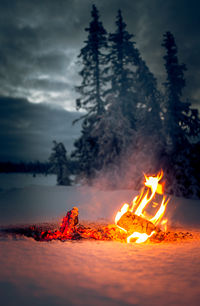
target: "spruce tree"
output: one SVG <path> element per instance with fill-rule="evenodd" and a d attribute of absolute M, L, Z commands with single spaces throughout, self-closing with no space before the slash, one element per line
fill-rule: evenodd
<path fill-rule="evenodd" d="M 133 38 L 134 36 L 127 31 L 127 27 L 124 21 L 120 10 L 119 9 L 116 21 L 116 32 L 109 35 L 109 52 L 107 58 L 110 65 L 109 76 L 111 83 L 111 89 L 107 92 L 114 94 L 115 98 L 117 98 L 121 107 L 122 113 L 129 123 L 132 130 L 132 138 L 129 142 L 129 157 L 133 164 L 137 163 L 139 150 L 148 160 L 148 168 L 146 171 L 152 170 L 157 171 L 158 165 L 157 159 L 161 153 L 162 141 L 162 133 L 161 108 L 160 106 L 162 98 L 160 93 L 157 88 L 157 81 L 142 58 L 139 51 L 136 47 Z M 126 167 L 124 162 L 124 169 Z"/>
<path fill-rule="evenodd" d="M 162 96 L 157 87 L 157 81 L 155 77 L 148 67 L 144 60 L 141 58 L 140 54 L 135 52 L 134 58 L 134 62 L 135 62 L 137 66 L 136 73 L 136 80 L 138 95 L 139 102 L 138 109 L 138 114 L 140 118 L 139 122 L 140 126 L 139 128 L 144 134 L 144 136 L 154 135 L 158 138 L 162 137 L 162 129 L 161 112 Z"/>
<path fill-rule="evenodd" d="M 134 69 L 132 57 L 133 52 L 135 43 L 132 41 L 133 35 L 129 33 L 126 29 L 126 24 L 123 20 L 122 14 L 119 9 L 116 21 L 116 32 L 109 35 L 109 51 L 107 55 L 107 62 L 110 64 L 108 70 L 108 79 L 111 83 L 111 88 L 107 91 L 107 95 L 111 93 L 114 97 L 118 99 L 123 114 L 129 121 L 131 125 L 131 128 L 135 129 L 136 127 L 135 117 L 137 98 L 134 85 Z"/>
<path fill-rule="evenodd" d="M 94 4 L 91 12 L 92 20 L 89 25 L 90 26 L 84 30 L 89 33 L 86 42 L 85 40 L 85 45 L 81 50 L 79 55 L 80 61 L 83 67 L 79 74 L 82 78 L 82 84 L 76 88 L 81 97 L 76 102 L 77 109 L 81 109 L 86 110 L 86 114 L 81 118 L 84 118 L 82 125 L 81 137 L 74 143 L 75 149 L 71 156 L 79 160 L 80 168 L 80 173 L 87 177 L 87 179 L 91 179 L 94 175 L 96 166 L 95 159 L 97 154 L 98 148 L 96 137 L 92 136 L 92 131 L 104 113 L 105 109 L 104 100 L 103 100 L 105 81 L 104 71 L 105 67 L 105 57 L 104 53 L 107 46 L 107 42 L 106 31 L 103 26 L 101 21 L 99 19 L 99 12 Z"/>
<path fill-rule="evenodd" d="M 198 136 L 200 128 L 200 123 L 197 110 L 191 108 L 191 103 L 182 101 L 182 95 L 185 84 L 184 72 L 187 70 L 185 64 L 179 64 L 177 53 L 177 48 L 173 34 L 167 31 L 164 35 L 164 40 L 162 46 L 166 48 L 166 55 L 164 56 L 166 72 L 167 72 L 167 79 L 164 84 L 166 89 L 165 116 L 164 124 L 165 124 L 166 147 L 164 168 L 166 169 L 168 180 L 168 190 L 180 195 L 188 196 L 189 195 L 194 195 L 199 193 L 199 187 L 198 180 L 195 174 L 195 171 L 192 159 L 193 153 L 192 154 L 193 147 L 190 141 L 190 136 Z"/>
<path fill-rule="evenodd" d="M 157 83 L 155 78 L 142 58 L 139 51 L 135 46 L 135 42 L 132 41 L 133 35 L 126 30 L 126 24 L 123 20 L 121 11 L 119 9 L 116 22 L 117 29 L 115 33 L 109 35 L 109 47 L 110 51 L 106 58 L 110 64 L 109 78 L 111 81 L 111 89 L 107 91 L 115 95 L 120 101 L 123 115 L 128 119 L 133 129 L 139 129 L 148 134 L 156 133 L 162 126 L 160 116 L 161 110 L 160 106 L 161 100 L 161 95 L 157 88 Z"/>
<path fill-rule="evenodd" d="M 187 70 L 185 64 L 179 64 L 177 53 L 178 52 L 174 37 L 171 32 L 166 32 L 164 35 L 164 40 L 162 46 L 166 48 L 167 53 L 164 57 L 165 62 L 165 66 L 167 74 L 167 80 L 164 84 L 166 91 L 166 96 L 167 98 L 165 106 L 166 110 L 165 120 L 165 124 L 167 135 L 168 140 L 173 150 L 179 145 L 188 144 L 187 136 L 197 136 L 200 130 L 199 125 L 198 111 L 191 108 L 191 104 L 187 101 L 186 102 L 182 101 L 182 96 L 183 90 L 186 84 L 184 76 L 184 72 Z"/>
<path fill-rule="evenodd" d="M 139 102 L 137 106 L 137 133 L 136 150 L 135 159 L 137 163 L 138 156 L 138 152 L 144 156 L 145 162 L 142 163 L 146 166 L 142 170 L 153 174 L 161 169 L 160 159 L 162 154 L 164 145 L 163 136 L 163 122 L 161 119 L 162 112 L 161 107 L 163 100 L 162 94 L 160 92 L 157 88 L 157 81 L 153 74 L 150 70 L 138 51 L 133 53 L 133 60 L 136 66 L 136 77 L 135 82 L 137 87 L 138 99 Z"/>
<path fill-rule="evenodd" d="M 105 62 L 105 57 L 104 52 L 107 45 L 106 31 L 103 26 L 101 21 L 99 19 L 99 14 L 97 8 L 93 4 L 91 13 L 92 19 L 88 28 L 84 31 L 88 32 L 88 36 L 85 42 L 85 46 L 82 48 L 78 57 L 80 58 L 80 62 L 83 67 L 79 74 L 82 78 L 82 84 L 76 88 L 81 97 L 76 101 L 77 109 L 84 109 L 88 112 L 87 115 L 91 114 L 100 115 L 104 112 L 104 104 L 103 99 L 104 85 L 105 79 L 104 81 L 103 73 Z"/>

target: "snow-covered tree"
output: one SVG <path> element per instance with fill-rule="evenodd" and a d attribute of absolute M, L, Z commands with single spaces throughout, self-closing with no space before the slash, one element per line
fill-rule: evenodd
<path fill-rule="evenodd" d="M 60 185 L 70 185 L 71 183 L 71 181 L 69 177 L 68 162 L 67 156 L 67 152 L 64 145 L 60 142 L 60 143 L 55 142 L 57 141 L 53 141 L 53 145 L 52 152 L 49 158 L 50 166 L 50 171 L 54 172 L 57 176 L 57 184 Z"/>

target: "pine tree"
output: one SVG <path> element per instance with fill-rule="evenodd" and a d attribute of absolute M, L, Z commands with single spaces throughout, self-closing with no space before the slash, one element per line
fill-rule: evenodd
<path fill-rule="evenodd" d="M 167 99 L 166 103 L 166 107 L 165 124 L 167 134 L 167 138 L 172 149 L 176 149 L 176 147 L 184 144 L 187 145 L 188 141 L 187 136 L 197 136 L 200 131 L 200 122 L 198 116 L 198 111 L 191 108 L 191 104 L 187 101 L 188 102 L 182 102 L 182 93 L 184 88 L 186 84 L 184 76 L 184 71 L 186 71 L 186 67 L 185 64 L 179 64 L 177 53 L 178 52 L 174 37 L 172 33 L 166 32 L 164 35 L 164 40 L 162 46 L 166 48 L 167 54 L 164 56 L 166 72 L 167 72 L 167 80 L 164 84 L 165 86 Z"/>
<path fill-rule="evenodd" d="M 135 161 L 138 165 L 138 159 L 143 155 L 145 162 L 142 162 L 143 166 L 146 166 L 141 171 L 153 174 L 160 170 L 161 167 L 160 162 L 160 158 L 162 154 L 164 145 L 163 136 L 163 123 L 161 119 L 162 112 L 161 107 L 163 100 L 162 94 L 160 92 L 157 88 L 157 81 L 153 74 L 150 70 L 138 51 L 133 53 L 133 60 L 136 66 L 136 78 L 135 82 L 137 86 L 138 101 L 137 108 L 137 133 L 135 155 Z M 137 168 L 141 170 L 141 165 Z"/>
<path fill-rule="evenodd" d="M 156 161 L 161 153 L 162 141 L 162 133 L 161 108 L 160 106 L 162 98 L 160 93 L 157 88 L 157 83 L 155 78 L 142 58 L 138 49 L 137 49 L 133 40 L 133 35 L 128 32 L 120 10 L 119 9 L 117 17 L 115 33 L 109 35 L 109 51 L 107 59 L 110 64 L 109 76 L 108 78 L 111 82 L 111 89 L 107 92 L 114 95 L 119 102 L 124 118 L 126 118 L 129 123 L 132 130 L 132 139 L 129 140 L 128 147 L 129 155 L 128 159 L 135 165 L 138 161 L 140 155 L 145 157 L 148 162 L 144 164 L 149 168 L 145 170 L 147 171 L 154 169 L 157 170 L 157 165 Z M 124 162 L 124 168 L 129 169 L 127 168 Z M 137 169 L 134 169 L 134 173 L 136 173 Z"/>
<path fill-rule="evenodd" d="M 121 11 L 119 9 L 116 22 L 117 29 L 115 33 L 109 35 L 109 40 L 110 44 L 109 47 L 110 51 L 107 57 L 108 62 L 110 62 L 110 76 L 107 78 L 110 79 L 112 84 L 111 89 L 107 91 L 113 93 L 118 97 L 121 102 L 122 114 L 130 121 L 132 129 L 138 129 L 143 130 L 143 132 L 151 135 L 161 129 L 162 124 L 160 116 L 161 110 L 160 106 L 161 100 L 161 95 L 157 88 L 157 83 L 155 78 L 142 58 L 139 51 L 135 46 L 135 42 L 132 41 L 133 35 L 128 33 L 126 29 L 126 25 L 122 17 Z M 144 129 L 140 129 L 142 125 Z"/>
<path fill-rule="evenodd" d="M 133 35 L 129 33 L 126 29 L 126 24 L 123 20 L 122 15 L 119 9 L 116 21 L 116 32 L 109 35 L 109 51 L 107 55 L 107 62 L 110 63 L 110 67 L 107 69 L 108 75 L 108 80 L 111 81 L 111 88 L 107 92 L 107 94 L 111 94 L 115 96 L 119 102 L 122 110 L 122 114 L 128 119 L 131 125 L 131 128 L 135 129 L 136 126 L 135 117 L 137 98 L 134 85 L 134 69 L 132 57 L 134 50 L 134 42 L 132 41 Z"/>
<path fill-rule="evenodd" d="M 105 79 L 104 73 L 105 65 L 105 57 L 104 52 L 107 46 L 107 42 L 106 31 L 103 26 L 101 21 L 99 19 L 99 14 L 95 5 L 93 5 L 91 13 L 92 19 L 88 28 L 85 29 L 88 34 L 87 40 L 85 41 L 85 45 L 81 50 L 79 57 L 83 66 L 82 70 L 80 71 L 80 75 L 82 78 L 82 84 L 77 89 L 81 97 L 76 101 L 77 109 L 83 109 L 88 112 L 81 118 L 84 118 L 82 125 L 81 137 L 74 143 L 75 149 L 71 156 L 79 160 L 80 168 L 80 173 L 85 175 L 89 179 L 94 176 L 94 171 L 96 166 L 95 159 L 98 149 L 98 145 L 96 142 L 96 137 L 92 136 L 92 131 L 104 113 L 105 111 L 105 107 L 103 97 L 104 93 Z"/>
<path fill-rule="evenodd" d="M 186 68 L 185 64 L 179 64 L 177 53 L 177 48 L 173 34 L 167 31 L 164 35 L 164 40 L 162 46 L 166 48 L 167 53 L 164 57 L 167 76 L 167 81 L 164 83 L 166 91 L 166 98 L 165 108 L 166 110 L 164 124 L 165 122 L 166 147 L 166 151 L 164 154 L 164 167 L 166 170 L 168 181 L 168 190 L 170 190 L 178 195 L 191 196 L 199 193 L 199 188 L 198 179 L 195 174 L 195 171 L 192 159 L 193 153 L 192 154 L 193 147 L 190 142 L 190 136 L 195 136 L 199 134 L 200 128 L 200 123 L 197 110 L 191 108 L 190 102 L 182 102 L 182 94 L 185 84 L 184 72 Z"/>
<path fill-rule="evenodd" d="M 140 127 L 139 127 L 146 136 L 153 135 L 157 137 L 157 139 L 161 137 L 162 132 L 161 109 L 162 100 L 162 96 L 157 87 L 157 81 L 153 74 L 149 69 L 144 60 L 143 60 L 139 53 L 135 53 L 134 60 L 137 66 L 136 73 L 136 81 L 139 101 L 140 101 L 138 106 L 139 110 L 138 113 L 141 119 L 139 121 Z"/>
<path fill-rule="evenodd" d="M 85 41 L 85 45 L 81 50 L 79 57 L 81 59 L 83 67 L 79 74 L 82 78 L 82 84 L 77 89 L 81 97 L 76 101 L 77 109 L 83 109 L 88 112 L 81 118 L 84 118 L 82 125 L 81 137 L 74 143 L 75 149 L 71 156 L 79 160 L 80 168 L 80 173 L 84 175 L 89 179 L 94 176 L 95 164 L 95 159 L 98 149 L 98 145 L 96 142 L 96 138 L 91 133 L 105 111 L 103 96 L 104 92 L 105 80 L 104 72 L 105 66 L 105 57 L 104 52 L 107 46 L 107 42 L 106 31 L 103 26 L 101 21 L 99 19 L 99 14 L 95 5 L 93 5 L 91 13 L 92 19 L 88 28 L 85 29 L 88 34 L 87 40 Z"/>
<path fill-rule="evenodd" d="M 67 152 L 64 146 L 61 142 L 59 143 L 58 143 L 55 141 L 53 141 L 53 145 L 52 152 L 49 158 L 50 166 L 50 171 L 51 171 L 57 175 L 57 184 L 60 185 L 70 185 L 71 183 L 71 181 L 69 177 L 68 162 L 67 156 Z"/>
<path fill-rule="evenodd" d="M 82 78 L 82 84 L 76 88 L 81 97 L 76 101 L 77 109 L 84 109 L 88 112 L 87 116 L 90 114 L 94 114 L 101 115 L 104 111 L 103 93 L 104 91 L 104 78 L 103 73 L 105 62 L 105 57 L 104 53 L 103 53 L 107 46 L 106 30 L 104 28 L 101 21 L 99 19 L 99 14 L 97 8 L 93 4 L 91 13 L 92 19 L 88 28 L 84 30 L 89 33 L 86 42 L 85 40 L 85 45 L 81 50 L 79 55 L 80 61 L 83 67 L 79 74 Z"/>

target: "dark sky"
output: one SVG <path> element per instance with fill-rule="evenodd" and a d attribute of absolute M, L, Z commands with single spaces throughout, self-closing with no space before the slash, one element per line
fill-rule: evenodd
<path fill-rule="evenodd" d="M 165 77 L 162 58 L 164 54 L 161 45 L 163 33 L 169 30 L 173 32 L 178 46 L 180 62 L 184 62 L 189 70 L 185 74 L 187 85 L 185 96 L 189 97 L 195 107 L 200 107 L 200 88 L 199 84 L 200 76 L 200 0 L 101 0 L 97 1 L 79 0 L 0 0 L 0 108 L 0 118 L 1 122 L 0 141 L 1 145 L 0 160 L 11 159 L 46 159 L 51 146 L 52 138 L 64 141 L 67 148 L 71 151 L 73 139 L 79 137 L 79 126 L 71 127 L 71 121 L 78 115 L 70 112 L 75 110 L 75 102 L 76 94 L 73 87 L 79 84 L 77 56 L 86 36 L 84 29 L 89 24 L 91 7 L 94 2 L 99 9 L 104 26 L 108 32 L 113 30 L 117 11 L 120 7 L 129 30 L 135 37 L 136 45 L 152 71 L 158 79 L 159 85 L 163 82 Z"/>
<path fill-rule="evenodd" d="M 30 103 L 24 99 L 0 97 L 0 131 L 1 153 L 1 161 L 6 161 L 10 160 L 14 161 L 29 160 L 45 160 L 49 157 L 51 148 L 53 145 L 53 140 L 64 143 L 68 151 L 72 150 L 74 140 L 79 137 L 80 129 L 80 122 L 72 126 L 72 121 L 78 117 L 76 112 L 68 111 L 58 108 L 54 108 L 46 104 L 41 103 L 37 104 Z"/>

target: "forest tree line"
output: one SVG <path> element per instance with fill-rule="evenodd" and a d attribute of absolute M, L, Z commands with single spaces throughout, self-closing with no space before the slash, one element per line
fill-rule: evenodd
<path fill-rule="evenodd" d="M 58 167 L 58 163 L 56 167 L 56 159 L 53 155 L 53 160 L 52 162 L 52 157 L 47 161 L 42 162 L 40 161 L 31 161 L 23 162 L 25 161 L 15 162 L 8 161 L 4 162 L 0 162 L 0 173 L 17 173 L 32 174 L 33 176 L 40 175 L 45 175 L 56 174 L 58 178 L 58 168 L 62 168 L 66 167 L 68 171 L 66 175 L 73 175 L 77 173 L 78 169 L 78 164 L 76 161 L 72 160 L 66 156 L 66 160 L 64 161 L 62 160 L 60 154 L 57 160 L 61 161 Z M 61 181 L 57 180 L 58 184 L 60 185 L 64 184 L 64 181 L 60 180 Z M 66 174 L 62 175 L 65 176 Z"/>
<path fill-rule="evenodd" d="M 76 88 L 79 94 L 76 104 L 77 109 L 83 110 L 81 137 L 74 142 L 75 148 L 71 157 L 78 161 L 79 167 L 78 180 L 92 184 L 99 182 L 110 188 L 138 188 L 142 180 L 143 173 L 154 174 L 163 168 L 165 176 L 167 192 L 178 195 L 191 196 L 200 196 L 199 173 L 198 161 L 200 156 L 199 143 L 200 123 L 198 111 L 192 107 L 190 101 L 183 100 L 183 91 L 186 85 L 184 74 L 186 70 L 185 64 L 179 63 L 177 46 L 173 34 L 168 31 L 164 33 L 161 45 L 165 53 L 163 58 L 166 74 L 166 80 L 163 84 L 163 90 L 158 89 L 157 80 L 142 57 L 133 39 L 134 35 L 128 32 L 127 27 L 120 10 L 117 13 L 114 33 L 107 33 L 101 21 L 97 7 L 93 5 L 91 13 L 91 21 L 86 29 L 87 37 L 79 55 L 79 62 L 82 68 L 80 72 L 82 83 Z"/>
<path fill-rule="evenodd" d="M 54 142 L 51 155 L 48 161 L 48 173 L 57 173 L 57 182 L 61 185 L 69 185 L 73 183 L 70 174 L 75 174 L 75 182 L 87 183 L 92 185 L 99 184 L 104 188 L 129 188 L 136 189 L 140 188 L 143 178 L 143 174 L 157 174 L 162 168 L 166 182 L 165 188 L 168 193 L 179 196 L 200 197 L 200 122 L 198 110 L 192 107 L 189 99 L 185 100 L 183 96 L 183 91 L 186 85 L 185 77 L 186 65 L 178 61 L 178 50 L 175 39 L 172 33 L 168 31 L 164 33 L 161 45 L 164 51 L 163 62 L 166 73 L 166 79 L 161 89 L 158 88 L 157 80 L 147 65 L 135 43 L 133 34 L 129 33 L 121 11 L 117 13 L 114 33 L 108 33 L 104 27 L 97 8 L 94 4 L 91 11 L 91 21 L 86 29 L 87 37 L 78 57 L 80 68 L 81 84 L 75 88 L 80 96 L 76 101 L 76 108 L 83 111 L 81 116 L 82 124 L 81 135 L 75 142 L 71 156 L 67 156 L 67 151 L 62 143 Z"/>

